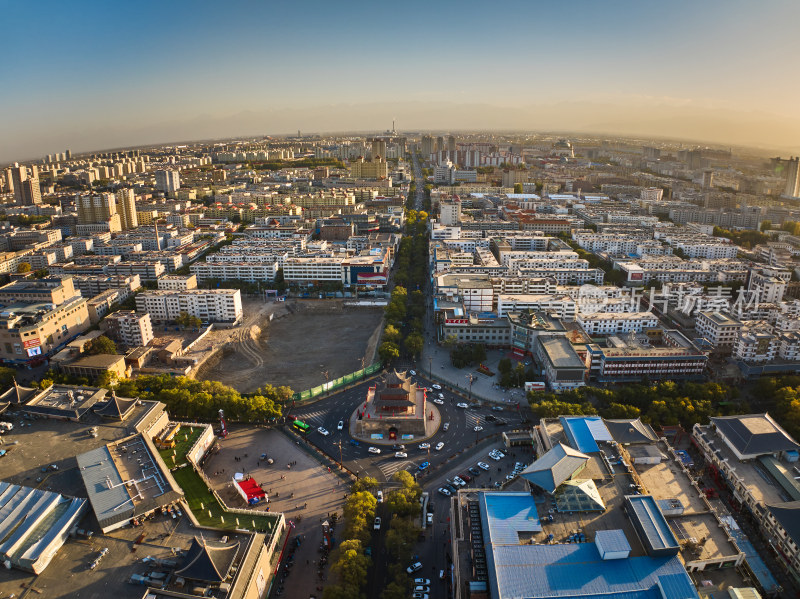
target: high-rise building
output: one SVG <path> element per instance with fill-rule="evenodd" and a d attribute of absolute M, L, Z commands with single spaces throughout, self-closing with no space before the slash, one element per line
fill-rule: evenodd
<path fill-rule="evenodd" d="M 76 205 L 78 212 L 78 224 L 94 224 L 109 223 L 109 232 L 116 232 L 122 230 L 121 220 L 120 216 L 117 212 L 117 200 L 115 195 L 111 193 L 105 193 L 97 195 L 80 195 L 76 200 Z"/>
<path fill-rule="evenodd" d="M 421 145 L 421 151 L 424 159 L 428 159 L 435 150 L 433 136 L 426 135 L 422 136 Z"/>
<path fill-rule="evenodd" d="M 787 180 L 783 195 L 787 197 L 796 198 L 800 198 L 800 157 L 791 157 L 787 162 L 786 160 L 787 170 Z"/>
<path fill-rule="evenodd" d="M 166 170 L 159 170 L 155 172 L 156 188 L 168 195 L 174 195 L 180 188 L 180 176 L 178 171 Z"/>
<path fill-rule="evenodd" d="M 38 175 L 38 169 L 33 165 L 30 176 L 26 167 L 15 163 L 11 170 L 11 181 L 15 196 L 15 203 L 23 205 L 30 205 L 41 204 L 41 193 Z"/>
<path fill-rule="evenodd" d="M 72 157 L 72 153 L 70 149 L 67 149 L 65 153 L 65 156 L 66 160 L 70 160 Z"/>
<path fill-rule="evenodd" d="M 448 136 L 447 144 L 448 144 L 447 150 L 451 153 L 451 157 L 454 157 L 454 153 L 456 152 L 456 141 L 454 135 L 449 135 L 451 136 Z"/>
<path fill-rule="evenodd" d="M 703 171 L 702 182 L 702 189 L 709 189 L 713 187 L 714 174 L 712 169 L 706 169 Z"/>
<path fill-rule="evenodd" d="M 372 139 L 371 155 L 373 161 L 378 158 L 387 159 L 387 148 L 386 141 L 381 139 Z"/>
<path fill-rule="evenodd" d="M 133 189 L 125 188 L 116 192 L 116 210 L 120 218 L 120 223 L 123 230 L 134 229 L 138 227 L 138 220 L 135 201 L 135 195 Z"/>
<path fill-rule="evenodd" d="M 444 137 L 440 136 L 436 138 L 436 146 L 435 151 L 440 151 L 445 150 Z"/>

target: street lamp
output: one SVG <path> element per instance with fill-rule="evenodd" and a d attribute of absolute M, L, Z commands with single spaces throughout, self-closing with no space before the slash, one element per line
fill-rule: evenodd
<path fill-rule="evenodd" d="M 469 382 L 469 393 L 468 400 L 471 401 L 471 389 L 474 379 L 475 381 L 475 376 L 471 373 L 470 373 L 466 375 L 466 377 Z"/>

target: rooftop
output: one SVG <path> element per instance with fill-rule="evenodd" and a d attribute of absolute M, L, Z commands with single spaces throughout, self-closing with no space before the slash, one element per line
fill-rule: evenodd
<path fill-rule="evenodd" d="M 799 450 L 800 446 L 767 414 L 752 414 L 754 415 L 716 417 L 710 419 L 711 423 L 742 456 L 768 454 L 791 450 Z"/>

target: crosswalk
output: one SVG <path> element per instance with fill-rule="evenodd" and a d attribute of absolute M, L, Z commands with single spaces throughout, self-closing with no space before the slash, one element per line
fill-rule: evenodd
<path fill-rule="evenodd" d="M 398 471 L 416 467 L 414 463 L 408 460 L 395 459 L 390 461 L 385 461 L 376 465 L 387 480 L 390 480 L 393 475 Z"/>
<path fill-rule="evenodd" d="M 327 415 L 327 411 L 321 409 L 315 411 L 299 413 L 298 416 L 305 422 L 309 424 L 319 425 L 318 426 L 323 424 L 325 416 Z"/>

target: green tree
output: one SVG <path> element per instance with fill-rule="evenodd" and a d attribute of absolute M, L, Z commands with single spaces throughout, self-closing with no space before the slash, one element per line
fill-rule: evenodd
<path fill-rule="evenodd" d="M 352 488 L 353 492 L 371 491 L 378 487 L 378 481 L 374 477 L 366 476 L 359 479 L 353 483 Z"/>
<path fill-rule="evenodd" d="M 287 284 L 285 280 L 284 269 L 282 267 L 277 270 L 274 282 L 276 289 L 281 295 L 284 294 L 287 288 Z"/>
<path fill-rule="evenodd" d="M 384 341 L 391 342 L 389 343 L 397 344 L 401 341 L 402 337 L 401 333 L 395 326 L 391 324 L 387 324 L 384 329 L 384 333 L 383 337 Z"/>
<path fill-rule="evenodd" d="M 378 349 L 378 353 L 381 359 L 384 364 L 390 364 L 399 357 L 400 353 L 398 346 L 396 344 L 389 342 L 383 342 Z"/>
<path fill-rule="evenodd" d="M 13 368 L 4 367 L 0 367 L 0 388 L 4 389 L 4 390 L 10 387 L 16 375 L 16 370 Z"/>
<path fill-rule="evenodd" d="M 21 263 L 17 265 L 17 273 L 26 273 L 30 272 L 32 268 L 30 263 L 24 262 Z"/>
<path fill-rule="evenodd" d="M 102 335 L 95 338 L 85 345 L 85 353 L 89 355 L 106 354 L 117 354 L 116 344 L 111 339 L 104 335 Z"/>
<path fill-rule="evenodd" d="M 515 183 L 514 186 L 514 193 L 517 194 L 522 194 L 523 192 L 523 187 L 522 183 Z"/>
<path fill-rule="evenodd" d="M 416 332 L 413 332 L 408 335 L 405 341 L 406 348 L 411 355 L 416 357 L 421 353 L 424 346 L 424 339 L 422 335 Z"/>
<path fill-rule="evenodd" d="M 510 359 L 506 357 L 500 359 L 498 363 L 498 371 L 503 374 L 510 373 L 512 369 L 512 364 Z"/>
<path fill-rule="evenodd" d="M 772 224 L 771 221 L 767 220 L 763 220 L 760 225 L 760 231 L 763 232 L 770 230 L 772 228 Z"/>

